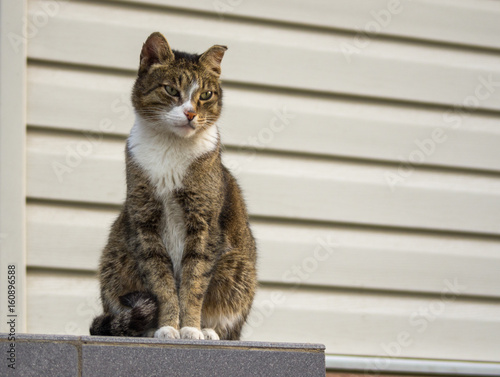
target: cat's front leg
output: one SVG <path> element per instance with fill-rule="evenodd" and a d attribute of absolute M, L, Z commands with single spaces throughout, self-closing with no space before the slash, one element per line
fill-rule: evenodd
<path fill-rule="evenodd" d="M 180 339 L 179 326 L 179 303 L 176 285 L 173 273 L 172 262 L 165 249 L 160 237 L 154 232 L 144 229 L 139 231 L 140 246 L 138 252 L 137 266 L 144 286 L 146 290 L 152 293 L 157 297 L 158 305 L 158 323 L 159 327 L 154 333 L 154 337 L 168 339 Z"/>
<path fill-rule="evenodd" d="M 155 295 L 158 303 L 158 327 L 153 335 L 158 338 L 176 339 L 180 337 L 179 330 L 179 302 L 176 282 L 174 277 L 173 264 L 160 234 L 163 214 L 163 205 L 155 196 L 153 187 L 147 183 L 142 174 L 131 162 L 129 154 L 127 156 L 127 165 L 129 172 L 127 180 L 131 182 L 131 188 L 127 195 L 127 205 L 126 212 L 130 219 L 129 228 L 134 230 L 130 244 L 134 245 L 135 256 L 137 271 L 145 290 Z"/>
<path fill-rule="evenodd" d="M 180 333 L 182 339 L 218 339 L 218 336 L 213 329 L 201 329 L 201 313 L 205 294 L 209 285 L 215 261 L 215 257 L 205 246 L 206 234 L 203 233 L 194 235 L 187 239 L 186 246 L 182 262 L 182 275 L 179 293 L 180 319 L 181 328 Z"/>

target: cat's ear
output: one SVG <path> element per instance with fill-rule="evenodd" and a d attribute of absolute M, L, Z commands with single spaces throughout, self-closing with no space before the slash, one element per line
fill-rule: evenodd
<path fill-rule="evenodd" d="M 139 72 L 143 72 L 147 70 L 151 65 L 158 63 L 166 63 L 174 59 L 174 54 L 171 49 L 166 39 L 160 32 L 155 32 L 151 34 L 143 45 L 140 57 L 140 65 Z"/>
<path fill-rule="evenodd" d="M 202 64 L 208 69 L 218 75 L 222 74 L 221 73 L 221 69 L 220 65 L 225 52 L 228 48 L 226 46 L 218 45 L 214 45 L 201 55 L 199 60 L 201 64 Z"/>

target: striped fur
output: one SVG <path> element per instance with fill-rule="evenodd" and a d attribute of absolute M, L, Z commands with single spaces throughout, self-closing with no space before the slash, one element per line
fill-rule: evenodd
<path fill-rule="evenodd" d="M 216 123 L 222 109 L 222 90 L 219 83 L 220 65 L 226 46 L 213 46 L 200 56 L 171 50 L 165 38 L 160 33 L 153 33 L 143 46 L 137 80 L 133 88 L 132 99 L 137 118 L 126 147 L 127 197 L 120 214 L 113 225 L 100 262 L 99 275 L 104 313 L 95 319 L 90 330 L 93 335 L 143 336 L 153 334 L 158 338 L 225 339 L 238 339 L 251 307 L 256 289 L 256 245 L 249 226 L 246 208 L 240 189 L 234 178 L 221 162 L 221 145 Z"/>

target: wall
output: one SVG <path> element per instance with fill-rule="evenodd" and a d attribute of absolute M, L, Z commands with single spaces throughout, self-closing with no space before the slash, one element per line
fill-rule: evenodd
<path fill-rule="evenodd" d="M 143 40 L 154 30 L 164 33 L 173 48 L 199 53 L 215 43 L 230 46 L 222 64 L 226 108 L 220 126 L 227 164 L 242 183 L 260 248 L 259 275 L 261 286 L 244 339 L 325 343 L 327 354 L 500 362 L 498 343 L 500 336 L 500 147 L 500 39 L 500 4 L 494 1 L 327 1 L 235 0 L 178 2 L 154 0 L 116 1 L 40 1 L 30 0 L 28 19 L 34 27 L 28 36 L 27 189 L 27 328 L 32 333 L 87 334 L 89 321 L 99 309 L 95 268 L 110 226 L 124 198 L 124 141 L 134 121 L 129 98 Z M 376 358 L 372 369 L 380 368 Z"/>

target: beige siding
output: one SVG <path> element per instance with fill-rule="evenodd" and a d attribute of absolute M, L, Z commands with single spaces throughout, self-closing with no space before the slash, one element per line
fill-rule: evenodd
<path fill-rule="evenodd" d="M 453 277 L 466 287 L 468 295 L 499 297 L 498 251 L 496 242 L 492 240 L 420 233 L 412 234 L 402 231 L 391 231 L 376 229 L 362 229 L 336 225 L 317 226 L 302 224 L 289 224 L 277 221 L 253 220 L 253 230 L 259 241 L 260 258 L 259 265 L 259 275 L 262 282 L 283 283 L 295 276 L 292 270 L 293 265 L 309 267 L 306 259 L 319 255 L 321 264 L 300 284 L 307 286 L 337 287 L 439 294 L 445 287 L 445 277 Z M 96 270 L 100 252 L 106 241 L 109 227 L 119 211 L 115 209 L 91 208 L 75 204 L 57 205 L 36 202 L 28 206 L 29 230 L 28 247 L 30 251 L 28 258 L 29 265 L 34 267 L 71 269 L 91 272 Z M 325 248 L 317 249 L 323 243 Z"/>
<path fill-rule="evenodd" d="M 361 54 L 356 54 L 348 61 L 341 49 L 342 43 L 354 43 L 351 36 L 247 23 L 229 20 L 221 22 L 218 17 L 210 18 L 185 13 L 181 14 L 112 6 L 96 6 L 78 2 L 65 4 L 60 11 L 39 33 L 28 47 L 29 54 L 32 58 L 76 64 L 83 64 L 135 72 L 138 63 L 137 50 L 153 28 L 165 30 L 173 46 L 182 45 L 189 51 L 201 50 L 217 41 L 232 47 L 225 60 L 224 79 L 256 85 L 271 86 L 292 90 L 307 90 L 325 93 L 339 93 L 349 95 L 446 105 L 461 105 L 466 97 L 473 94 L 480 75 L 500 74 L 500 57 L 488 52 L 471 52 L 450 47 L 406 43 L 402 41 L 378 41 L 369 45 Z M 500 110 L 500 93 L 497 91 L 480 102 L 480 108 Z M 108 53 L 112 45 L 113 53 Z M 133 27 L 129 20 L 134 20 Z"/>
<path fill-rule="evenodd" d="M 499 53 L 500 3 L 489 1 L 402 1 L 403 11 L 391 16 L 391 21 L 358 52 L 346 55 L 345 46 L 355 44 L 357 30 L 375 19 L 370 11 L 380 12 L 388 6 L 386 1 L 296 1 L 188 2 L 137 0 L 131 1 L 63 2 L 29 42 L 27 167 L 28 331 L 85 334 L 92 317 L 100 310 L 95 270 L 111 224 L 124 198 L 124 140 L 134 120 L 129 98 L 141 44 L 154 29 L 164 33 L 174 48 L 200 52 L 216 42 L 230 46 L 223 63 L 225 107 L 220 126 L 225 147 L 225 161 L 238 177 L 244 189 L 260 251 L 259 278 L 262 284 L 245 338 L 255 340 L 325 342 L 329 354 L 485 361 L 499 361 L 500 315 L 500 89 L 500 57 Z M 391 355 L 387 347 L 406 336 L 396 355 Z M 40 12 L 39 2 L 29 1 L 30 17 Z M 421 155 L 417 164 L 400 164 Z"/>
<path fill-rule="evenodd" d="M 202 0 L 191 0 L 187 6 L 175 0 L 115 0 L 116 3 L 124 3 L 166 6 L 174 8 L 213 12 L 217 12 L 220 16 L 232 15 L 260 21 L 282 22 L 309 27 L 351 31 L 360 29 L 364 30 L 367 23 L 375 19 L 374 12 L 384 21 L 379 33 L 383 35 L 473 46 L 474 47 L 499 48 L 500 44 L 496 36 L 500 30 L 499 18 L 500 11 L 495 1 L 483 0 L 435 0 L 431 2 L 424 0 L 414 0 L 393 2 L 392 15 L 388 16 L 385 10 L 389 10 L 389 2 L 385 0 L 356 1 L 348 0 L 325 1 L 321 0 L 298 1 L 276 0 L 256 0 L 252 1 L 234 0 L 209 2 Z M 368 28 L 372 34 L 377 32 L 377 28 Z"/>
<path fill-rule="evenodd" d="M 364 292 L 354 292 L 334 290 L 299 289 L 262 287 L 259 292 L 253 315 L 244 333 L 247 339 L 257 340 L 314 342 L 321 338 L 331 353 L 366 355 L 375 355 L 383 353 L 381 345 L 395 342 L 401 332 L 409 332 L 412 344 L 404 351 L 414 357 L 435 358 L 438 353 L 441 358 L 470 360 L 472 354 L 476 360 L 497 360 L 497 339 L 492 338 L 492 330 L 500 325 L 500 307 L 490 302 L 484 302 L 479 310 L 476 302 L 469 300 L 458 300 L 446 302 L 446 311 L 431 322 L 418 322 L 412 329 L 408 324 L 408 319 L 414 313 L 440 301 L 423 297 L 409 297 L 405 295 L 371 294 Z M 92 316 L 100 308 L 96 297 L 97 285 L 92 275 L 64 273 L 33 272 L 30 276 L 28 287 L 29 317 L 33 332 L 47 332 L 64 333 L 71 329 L 78 333 L 85 333 Z M 461 329 L 460 334 L 453 337 L 442 337 L 443 332 L 440 328 Z M 47 308 L 58 307 L 50 316 L 35 309 L 43 305 Z M 478 343 L 484 346 L 480 356 L 477 350 Z M 483 321 L 477 322 L 479 314 L 484 317 Z M 474 340 L 461 342 L 461 339 Z"/>
<path fill-rule="evenodd" d="M 278 151 L 393 162 L 399 162 L 400 155 L 408 159 L 408 154 L 417 148 L 415 140 L 422 141 L 431 137 L 434 129 L 443 128 L 447 139 L 435 152 L 426 158 L 423 164 L 483 170 L 500 171 L 500 138 L 499 121 L 495 114 L 472 113 L 462 119 L 460 127 L 455 126 L 456 122 L 445 121 L 443 109 L 436 109 L 389 103 L 375 103 L 371 101 L 308 95 L 301 96 L 294 92 L 265 91 L 246 86 L 235 85 L 230 82 L 225 85 L 224 98 L 225 106 L 221 124 L 225 144 L 234 147 L 258 147 Z M 32 63 L 28 72 L 29 86 L 29 124 L 34 127 L 49 127 L 63 130 L 84 131 L 99 131 L 99 126 L 104 119 L 110 119 L 113 126 L 105 134 L 126 136 L 135 118 L 129 104 L 129 94 L 134 78 L 133 72 L 122 75 Z M 275 117 L 283 112 L 289 115 L 288 123 L 272 122 Z M 271 136 L 264 129 L 274 131 Z"/>

